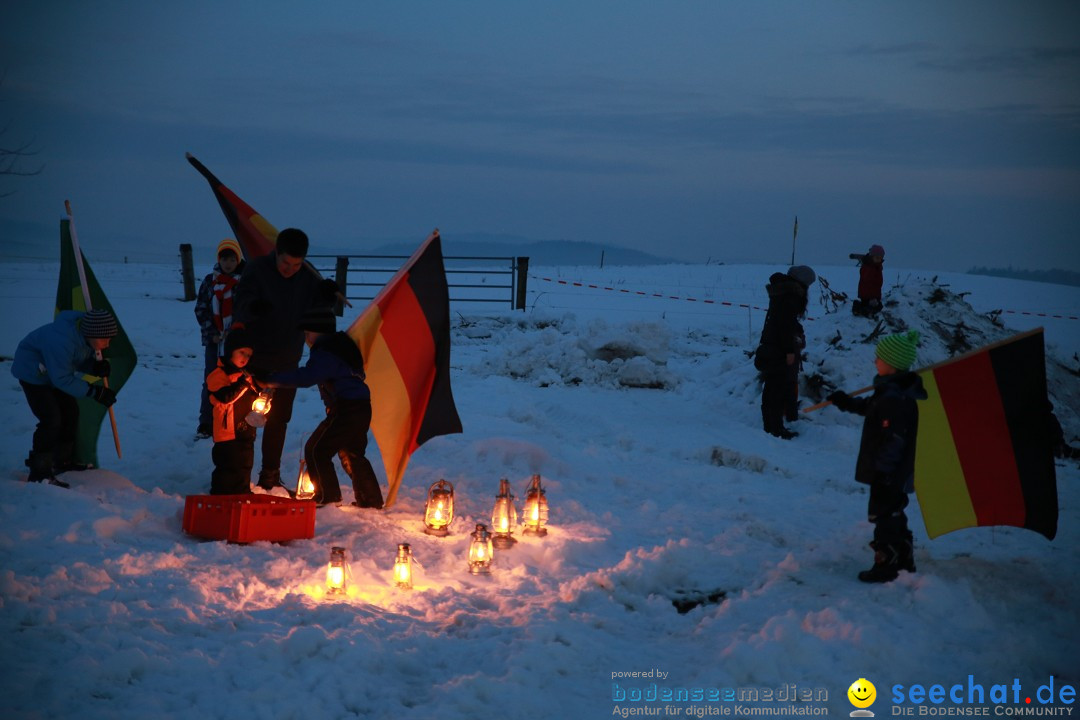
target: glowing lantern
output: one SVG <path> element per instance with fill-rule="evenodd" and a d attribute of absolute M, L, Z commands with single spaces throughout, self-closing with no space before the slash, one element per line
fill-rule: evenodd
<path fill-rule="evenodd" d="M 412 581 L 412 562 L 413 562 L 410 545 L 406 543 L 399 543 L 397 553 L 394 564 L 394 578 L 395 584 L 398 588 L 409 589 L 413 588 Z"/>
<path fill-rule="evenodd" d="M 499 492 L 496 497 L 492 513 L 493 546 L 498 549 L 506 549 L 512 547 L 516 540 L 512 535 L 513 530 L 517 524 L 517 513 L 514 503 L 514 497 L 511 492 L 509 482 L 505 477 L 500 482 Z"/>
<path fill-rule="evenodd" d="M 268 388 L 259 393 L 258 397 L 253 400 L 251 410 L 248 414 L 245 419 L 248 425 L 258 428 L 265 426 L 268 414 L 271 408 L 273 392 L 273 388 Z"/>
<path fill-rule="evenodd" d="M 469 569 L 472 574 L 490 573 L 493 554 L 493 549 L 491 536 L 484 524 L 477 524 L 475 530 L 471 535 L 471 539 L 469 551 Z"/>
<path fill-rule="evenodd" d="M 534 473 L 526 493 L 523 516 L 524 533 L 539 536 L 547 535 L 546 523 L 548 518 L 548 505 L 545 492 L 541 485 L 540 475 Z"/>
<path fill-rule="evenodd" d="M 345 548 L 335 546 L 331 548 L 331 555 L 327 570 L 327 590 L 328 594 L 345 594 L 346 592 L 348 577 L 350 573 L 348 564 L 345 558 Z"/>
<path fill-rule="evenodd" d="M 429 487 L 424 519 L 425 533 L 437 536 L 446 536 L 449 532 L 449 526 L 453 519 L 454 509 L 454 490 L 452 484 L 441 479 Z"/>
<path fill-rule="evenodd" d="M 305 459 L 301 459 L 295 494 L 296 500 L 306 500 L 313 499 L 315 494 L 315 487 L 306 468 Z"/>

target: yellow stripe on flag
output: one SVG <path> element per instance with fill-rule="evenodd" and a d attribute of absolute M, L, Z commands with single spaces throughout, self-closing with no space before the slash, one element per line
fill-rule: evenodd
<path fill-rule="evenodd" d="M 915 475 L 915 487 L 929 538 L 933 538 L 957 529 L 977 526 L 978 522 L 970 497 L 950 427 L 933 372 L 920 373 L 929 398 L 920 402 L 918 435 L 916 446 Z"/>

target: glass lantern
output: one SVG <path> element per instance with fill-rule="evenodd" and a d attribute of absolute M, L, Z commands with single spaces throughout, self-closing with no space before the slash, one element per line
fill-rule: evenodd
<path fill-rule="evenodd" d="M 523 532 L 528 535 L 543 536 L 547 534 L 546 524 L 548 517 L 548 505 L 545 492 L 541 484 L 540 474 L 534 474 L 526 491 L 523 515 L 524 528 Z"/>
<path fill-rule="evenodd" d="M 259 393 L 252 403 L 251 410 L 246 417 L 245 420 L 249 426 L 257 428 L 265 426 L 272 403 L 273 392 L 273 388 L 267 388 Z"/>
<path fill-rule="evenodd" d="M 315 487 L 306 468 L 305 460 L 301 457 L 300 465 L 295 494 L 295 499 L 300 500 L 309 500 L 314 498 L 315 494 Z"/>
<path fill-rule="evenodd" d="M 331 548 L 331 555 L 327 570 L 327 590 L 328 594 L 346 594 L 348 578 L 350 572 L 349 566 L 345 556 L 345 548 L 336 546 Z"/>
<path fill-rule="evenodd" d="M 496 497 L 492 513 L 493 546 L 498 549 L 508 549 L 518 541 L 511 535 L 517 524 L 517 513 L 514 503 L 514 497 L 510 488 L 509 481 L 503 477 L 500 481 L 499 491 Z"/>
<path fill-rule="evenodd" d="M 412 578 L 412 566 L 413 560 L 410 545 L 407 543 L 399 543 L 396 557 L 395 557 L 393 574 L 396 587 L 404 589 L 410 589 L 413 587 Z"/>
<path fill-rule="evenodd" d="M 453 520 L 454 510 L 454 489 L 452 484 L 441 479 L 429 487 L 424 517 L 425 533 L 441 537 L 449 534 L 449 526 Z"/>
<path fill-rule="evenodd" d="M 493 556 L 493 549 L 491 536 L 484 524 L 477 524 L 475 530 L 471 535 L 469 551 L 469 568 L 471 574 L 485 574 L 490 573 Z"/>

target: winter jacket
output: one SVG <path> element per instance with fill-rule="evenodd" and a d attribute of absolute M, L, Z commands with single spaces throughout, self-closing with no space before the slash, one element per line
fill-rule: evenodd
<path fill-rule="evenodd" d="M 233 305 L 234 323 L 240 323 L 251 332 L 255 360 L 262 371 L 271 372 L 296 368 L 303 353 L 305 333 L 297 328 L 304 313 L 316 304 L 320 278 L 314 273 L 302 268 L 290 278 L 285 278 L 278 272 L 276 252 L 249 261 L 234 292 Z"/>
<path fill-rule="evenodd" d="M 774 273 L 766 287 L 769 297 L 769 306 L 763 326 L 755 364 L 760 371 L 767 372 L 781 371 L 787 366 L 786 355 L 791 354 L 799 355 L 805 346 L 805 334 L 799 318 L 805 314 L 808 300 L 806 288 L 796 280 L 783 273 Z"/>
<path fill-rule="evenodd" d="M 225 274 L 221 269 L 219 264 L 215 264 L 212 273 L 206 275 L 199 287 L 194 312 L 200 327 L 202 343 L 205 347 L 214 344 L 214 337 L 222 335 L 231 325 L 233 312 L 232 308 L 235 289 L 246 263 L 242 260 L 232 274 Z"/>
<path fill-rule="evenodd" d="M 255 429 L 248 425 L 245 420 L 256 394 L 249 386 L 246 374 L 233 366 L 224 359 L 219 357 L 218 366 L 207 376 L 206 383 L 213 411 L 213 439 L 215 443 L 231 441 L 239 438 L 250 439 L 255 438 Z"/>
<path fill-rule="evenodd" d="M 328 411 L 332 410 L 339 400 L 370 400 L 370 392 L 365 380 L 362 355 L 356 343 L 344 331 L 321 335 L 312 346 L 307 363 L 296 370 L 281 372 L 270 376 L 269 381 L 288 387 L 310 387 L 317 384 Z"/>
<path fill-rule="evenodd" d="M 849 397 L 836 404 L 839 409 L 865 416 L 854 478 L 861 483 L 900 486 L 907 492 L 912 492 L 918 422 L 918 409 L 916 401 L 928 398 L 919 375 L 910 372 L 874 377 L 874 391 L 869 398 Z"/>
<path fill-rule="evenodd" d="M 863 301 L 876 300 L 880 303 L 883 283 L 883 265 L 868 259 L 861 262 L 860 273 L 860 278 L 858 286 L 858 298 Z"/>
<path fill-rule="evenodd" d="M 27 335 L 17 346 L 11 369 L 12 376 L 29 384 L 52 386 L 74 397 L 85 397 L 91 385 L 82 376 L 91 373 L 95 358 L 94 351 L 83 336 L 79 328 L 79 322 L 85 313 L 78 311 L 61 311 L 52 323 L 38 328 Z"/>

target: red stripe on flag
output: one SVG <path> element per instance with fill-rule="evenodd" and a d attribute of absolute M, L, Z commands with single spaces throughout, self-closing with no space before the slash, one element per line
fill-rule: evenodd
<path fill-rule="evenodd" d="M 952 434 L 968 491 L 979 525 L 1006 525 L 1023 526 L 1026 512 L 1009 429 L 989 353 L 979 353 L 965 360 L 943 366 L 933 371 Z"/>
<path fill-rule="evenodd" d="M 416 436 L 426 408 L 434 380 L 434 370 L 431 360 L 435 352 L 434 340 L 424 312 L 410 286 L 406 274 L 391 291 L 377 303 L 383 320 L 379 330 L 392 356 L 406 387 L 410 389 L 409 403 L 410 416 L 409 453 L 416 449 Z"/>

